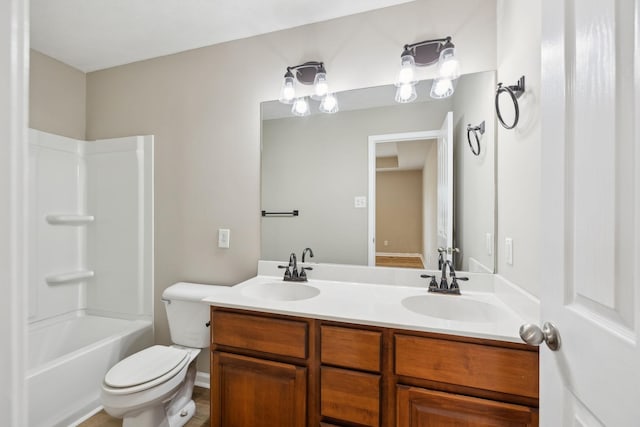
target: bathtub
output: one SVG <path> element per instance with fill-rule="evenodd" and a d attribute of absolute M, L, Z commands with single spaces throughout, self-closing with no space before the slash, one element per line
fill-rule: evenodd
<path fill-rule="evenodd" d="M 29 325 L 27 386 L 29 427 L 51 427 L 75 425 L 76 421 L 96 410 L 100 407 L 100 387 L 105 373 L 116 363 L 123 358 L 152 344 L 153 334 L 151 320 L 127 320 L 89 315 L 79 312 L 36 323 Z"/>

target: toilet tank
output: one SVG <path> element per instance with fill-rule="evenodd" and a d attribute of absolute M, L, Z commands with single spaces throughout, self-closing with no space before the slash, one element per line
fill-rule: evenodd
<path fill-rule="evenodd" d="M 170 286 L 163 292 L 162 299 L 166 310 L 172 343 L 193 348 L 207 348 L 210 344 L 210 329 L 207 325 L 210 319 L 210 308 L 209 304 L 200 300 L 225 288 L 221 286 L 189 283 L 180 282 Z"/>

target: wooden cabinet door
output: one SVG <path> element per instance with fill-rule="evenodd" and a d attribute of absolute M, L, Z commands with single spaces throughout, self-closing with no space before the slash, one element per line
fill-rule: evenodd
<path fill-rule="evenodd" d="M 211 423 L 215 427 L 302 427 L 306 425 L 306 409 L 307 369 L 303 367 L 214 351 L 212 357 Z"/>
<path fill-rule="evenodd" d="M 528 407 L 459 395 L 399 385 L 397 389 L 397 427 L 537 427 L 537 410 Z"/>

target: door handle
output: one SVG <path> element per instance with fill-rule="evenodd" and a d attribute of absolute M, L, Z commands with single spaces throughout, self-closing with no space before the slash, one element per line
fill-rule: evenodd
<path fill-rule="evenodd" d="M 550 350 L 557 351 L 560 347 L 560 337 L 558 329 L 550 322 L 545 322 L 541 330 L 536 324 L 523 324 L 519 330 L 519 334 L 523 341 L 528 344 L 538 346 L 544 341 Z"/>

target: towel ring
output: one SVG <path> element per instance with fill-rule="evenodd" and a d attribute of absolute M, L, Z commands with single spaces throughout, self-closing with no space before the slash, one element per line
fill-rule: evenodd
<path fill-rule="evenodd" d="M 518 98 L 525 92 L 525 78 L 523 75 L 518 81 L 516 85 L 507 86 L 500 83 L 497 84 L 497 89 L 495 99 L 495 106 L 498 119 L 502 126 L 507 129 L 513 129 L 517 124 L 519 120 L 519 109 Z M 504 92 L 508 93 L 513 103 L 514 107 L 515 115 L 513 123 L 509 125 L 505 122 L 501 114 L 499 106 L 499 96 Z"/>
<path fill-rule="evenodd" d="M 485 132 L 485 121 L 483 121 L 477 126 L 471 126 L 471 124 L 467 124 L 467 138 L 469 146 L 471 151 L 475 156 L 479 156 L 481 151 L 480 138 L 478 134 L 483 135 Z M 471 139 L 470 134 L 473 133 L 476 142 L 475 145 L 475 149 Z"/>

